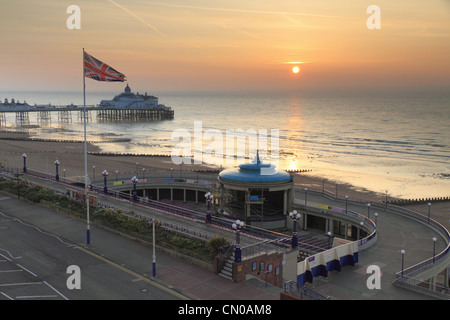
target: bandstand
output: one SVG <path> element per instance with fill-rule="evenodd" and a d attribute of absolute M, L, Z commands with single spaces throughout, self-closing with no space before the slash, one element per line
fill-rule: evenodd
<path fill-rule="evenodd" d="M 284 227 L 286 222 L 286 216 L 291 209 L 294 195 L 294 183 L 290 174 L 282 170 L 276 170 L 270 171 L 271 165 L 262 163 L 258 154 L 252 163 L 242 164 L 237 168 L 227 169 L 220 172 L 218 177 L 220 188 L 220 211 L 226 217 L 243 219 L 248 224 L 270 228 Z"/>

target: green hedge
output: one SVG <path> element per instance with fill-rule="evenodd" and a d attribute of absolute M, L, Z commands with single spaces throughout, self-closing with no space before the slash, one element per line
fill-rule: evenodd
<path fill-rule="evenodd" d="M 199 239 L 165 229 L 157 222 L 155 226 L 155 237 L 158 245 L 193 257 L 208 262 L 212 262 L 213 258 L 218 254 L 221 247 L 230 243 L 225 237 L 215 237 L 207 241 Z M 40 186 L 29 186 L 26 181 L 20 180 L 20 184 L 18 189 L 17 181 L 11 181 L 4 179 L 0 179 L 0 189 L 17 195 L 19 188 L 20 198 L 25 198 L 34 203 L 46 202 L 57 208 L 61 208 L 72 215 L 82 218 L 86 218 L 86 213 L 87 209 L 85 203 L 72 200 L 65 196 L 55 193 L 50 190 Z M 107 209 L 103 209 L 96 207 L 90 207 L 90 216 L 91 220 L 104 226 L 146 241 L 152 241 L 152 224 L 143 219 L 139 219 L 121 214 L 120 209 L 118 212 Z"/>

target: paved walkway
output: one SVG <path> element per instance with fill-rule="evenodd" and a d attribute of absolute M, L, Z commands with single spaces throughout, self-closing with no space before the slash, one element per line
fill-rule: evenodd
<path fill-rule="evenodd" d="M 430 299 L 426 296 L 393 286 L 391 282 L 395 273 L 401 270 L 402 259 L 400 250 L 405 250 L 404 268 L 408 267 L 431 257 L 433 253 L 433 237 L 437 237 L 436 253 L 440 252 L 446 248 L 446 240 L 422 224 L 411 219 L 396 214 L 389 210 L 385 213 L 384 209 L 377 210 L 371 207 L 371 218 L 374 219 L 374 212 L 378 213 L 377 223 L 378 239 L 374 245 L 359 253 L 359 263 L 353 267 L 344 267 L 341 272 L 330 272 L 327 278 L 319 277 L 314 279 L 311 288 L 325 295 L 330 295 L 337 299 L 387 299 L 391 300 L 402 299 Z M 368 289 L 366 283 L 369 276 L 366 272 L 369 265 L 376 265 L 380 267 L 382 273 L 381 282 L 381 289 Z M 312 192 L 308 195 L 308 200 L 320 203 L 345 207 L 345 202 L 327 198 Z M 367 215 L 367 205 L 350 203 L 348 209 Z"/>

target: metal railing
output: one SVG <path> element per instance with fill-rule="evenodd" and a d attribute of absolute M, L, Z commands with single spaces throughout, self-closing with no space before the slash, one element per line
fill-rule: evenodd
<path fill-rule="evenodd" d="M 401 277 L 403 278 L 397 279 L 396 283 L 402 287 L 411 290 L 434 297 L 445 300 L 450 300 L 450 287 L 443 287 L 439 285 L 434 284 L 423 281 L 423 280 L 405 276 Z"/>
<path fill-rule="evenodd" d="M 283 288 L 285 293 L 288 293 L 297 297 L 298 297 L 303 300 L 331 300 L 332 298 L 331 296 L 327 296 L 317 292 L 311 289 L 304 286 L 298 286 L 297 283 L 291 280 L 287 280 L 283 279 Z"/>

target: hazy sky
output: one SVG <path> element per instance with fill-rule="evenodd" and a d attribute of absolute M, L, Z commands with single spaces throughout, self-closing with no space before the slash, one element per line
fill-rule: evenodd
<path fill-rule="evenodd" d="M 331 87 L 450 87 L 450 0 L 340 0 L 316 0 L 253 0 L 249 1 L 185 0 L 154 1 L 140 0 L 0 0 L 0 66 L 2 73 L 0 80 L 0 91 L 15 90 L 82 90 L 82 49 L 126 75 L 130 85 L 135 91 L 189 90 L 283 90 Z M 81 10 L 81 30 L 69 30 L 65 23 L 71 15 L 65 12 L 70 5 L 78 5 Z M 381 13 L 380 29 L 369 29 L 365 23 L 371 15 L 365 11 L 372 4 L 378 5 Z M 89 90 L 123 90 L 123 84 L 98 82 L 86 78 Z M 295 74 L 291 71 L 294 65 L 300 66 L 300 72 Z"/>

